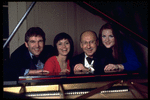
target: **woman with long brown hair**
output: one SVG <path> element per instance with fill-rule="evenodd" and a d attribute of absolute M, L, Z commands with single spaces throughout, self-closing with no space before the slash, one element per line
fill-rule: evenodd
<path fill-rule="evenodd" d="M 129 71 L 133 71 L 138 69 L 141 65 L 141 64 L 138 60 L 134 50 L 133 49 L 130 43 L 123 39 L 117 28 L 115 27 L 116 26 L 110 23 L 106 23 L 106 24 L 102 26 L 99 32 L 99 45 L 105 48 L 106 49 L 110 49 L 111 50 L 112 60 L 110 63 L 111 64 L 106 65 L 104 69 L 105 72 L 120 72 L 124 70 Z M 107 53 L 109 52 L 104 52 Z M 109 50 L 105 50 L 107 51 Z"/>

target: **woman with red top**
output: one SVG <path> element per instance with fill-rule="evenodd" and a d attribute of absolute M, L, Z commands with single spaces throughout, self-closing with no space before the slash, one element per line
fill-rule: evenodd
<path fill-rule="evenodd" d="M 74 51 L 74 47 L 72 38 L 66 33 L 62 32 L 64 33 L 60 33 L 55 36 L 54 41 L 55 56 L 50 57 L 46 62 L 43 69 L 49 71 L 49 75 L 61 75 L 65 74 L 70 73 L 70 60 L 69 60 L 72 56 Z"/>

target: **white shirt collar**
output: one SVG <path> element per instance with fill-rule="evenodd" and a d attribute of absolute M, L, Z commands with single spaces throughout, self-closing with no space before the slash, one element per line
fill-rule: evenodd
<path fill-rule="evenodd" d="M 29 52 L 31 59 L 33 59 L 33 55 L 29 50 Z"/>
<path fill-rule="evenodd" d="M 85 67 L 91 65 L 89 66 L 93 65 L 94 61 L 93 59 L 91 63 L 92 64 L 89 64 L 86 58 L 87 57 L 88 57 L 85 53 L 84 64 Z"/>
<path fill-rule="evenodd" d="M 85 54 L 84 62 L 84 66 L 89 69 L 91 69 L 90 73 L 92 73 L 96 70 L 93 68 L 94 60 L 92 60 L 91 64 L 89 64 L 86 58 L 87 57 L 89 57 Z"/>

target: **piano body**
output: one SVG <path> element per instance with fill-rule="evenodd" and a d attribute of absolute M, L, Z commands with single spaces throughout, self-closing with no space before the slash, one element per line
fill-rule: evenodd
<path fill-rule="evenodd" d="M 143 99 L 148 98 L 148 82 L 147 73 L 146 75 L 142 75 L 137 72 L 132 72 L 134 73 L 113 73 L 101 75 L 96 75 L 92 74 L 86 75 L 78 75 L 46 76 L 21 76 L 17 79 L 19 80 L 9 81 L 3 81 L 3 97 L 6 98 L 38 98 L 45 99 L 49 98 L 53 99 L 57 98 L 64 99 L 83 99 L 81 98 L 90 99 L 98 98 L 109 99 L 133 99 L 135 98 L 140 99 L 138 98 Z M 127 21 L 120 21 L 121 19 L 111 15 L 115 15 L 115 14 L 111 12 L 109 13 L 109 9 L 107 8 L 109 14 L 104 13 L 100 10 L 101 8 L 97 7 L 97 5 L 105 5 L 111 2 L 73 2 L 76 4 L 82 7 L 93 14 L 97 16 L 99 16 L 110 22 L 116 23 L 120 28 L 122 32 L 126 33 L 137 41 L 141 43 L 143 45 L 147 47 L 147 31 L 145 27 L 145 23 L 143 21 L 142 25 L 139 30 L 134 30 L 139 27 L 137 27 L 131 28 L 134 23 L 135 22 L 131 22 L 132 24 L 129 29 L 128 26 L 130 22 L 126 23 L 125 22 Z M 5 45 L 3 45 L 3 49 L 4 49 L 13 36 L 17 31 L 19 27 L 24 20 L 28 15 L 28 14 L 32 8 L 33 9 L 36 4 L 35 2 L 31 3 L 31 4 L 26 12 L 13 31 Z M 27 21 L 28 25 L 26 26 L 33 26 L 28 22 Z M 146 58 L 142 60 L 146 60 L 146 64 L 144 65 L 147 65 L 147 58 Z M 43 23 L 39 21 L 37 24 Z M 143 31 L 139 31 L 140 29 L 142 30 L 143 27 Z M 37 7 L 42 7 L 42 5 L 41 5 Z M 78 31 L 80 29 L 74 29 Z M 30 20 L 30 17 L 27 19 Z M 72 3 L 67 3 L 70 4 Z M 107 6 L 103 7 L 104 8 Z M 35 14 L 37 13 L 36 11 Z M 73 18 L 76 19 L 78 18 Z M 136 22 L 139 23 L 141 22 Z M 76 22 L 75 25 L 77 24 Z"/>
<path fill-rule="evenodd" d="M 92 99 L 96 98 L 96 99 L 100 98 L 107 99 L 136 99 L 134 98 L 141 99 L 148 98 L 148 89 L 147 85 L 148 81 L 147 78 L 143 77 L 140 76 L 139 73 L 110 73 L 112 74 L 94 75 L 95 74 L 87 75 L 80 74 L 82 75 L 71 75 L 51 76 L 20 76 L 18 81 L 4 81 L 3 84 L 4 88 L 3 86 L 4 95 L 3 93 L 4 98 L 13 98 L 14 95 L 16 95 L 15 98 L 35 98 L 46 99 L 50 98 L 53 99 L 57 98 L 62 99 Z"/>

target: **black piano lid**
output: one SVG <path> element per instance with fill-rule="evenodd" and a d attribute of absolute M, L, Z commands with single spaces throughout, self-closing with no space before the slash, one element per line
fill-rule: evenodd
<path fill-rule="evenodd" d="M 43 76 L 45 75 L 41 76 L 36 75 L 34 76 L 20 76 L 19 75 L 18 80 L 10 81 L 3 81 L 3 85 L 4 87 L 7 86 L 14 86 L 23 85 L 21 84 L 26 83 L 30 85 L 30 83 L 43 84 L 41 85 L 52 84 L 64 84 L 77 83 L 94 82 L 107 81 L 122 80 L 135 79 L 139 79 L 139 78 L 143 79 L 147 79 L 147 74 L 146 76 L 140 73 L 136 72 L 119 72 L 115 73 L 109 73 L 105 74 L 107 73 L 101 74 L 84 74 L 72 75 L 74 74 L 66 75 L 57 75 Z"/>
<path fill-rule="evenodd" d="M 20 76 L 19 79 L 18 83 L 20 84 L 25 83 L 30 83 L 45 84 L 58 84 L 73 83 L 78 83 L 91 82 L 106 81 L 120 80 L 134 78 L 139 77 L 139 73 L 111 73 L 107 74 L 100 74 L 102 75 L 94 74 L 86 74 L 70 75 L 56 75 L 52 76 L 54 75 L 48 76 Z"/>
<path fill-rule="evenodd" d="M 115 23 L 119 28 L 122 32 L 131 37 L 137 41 L 148 47 L 148 1 L 87 1 L 81 2 L 77 1 L 79 2 L 74 2 L 77 4 L 93 14 L 98 16 L 109 22 Z"/>

